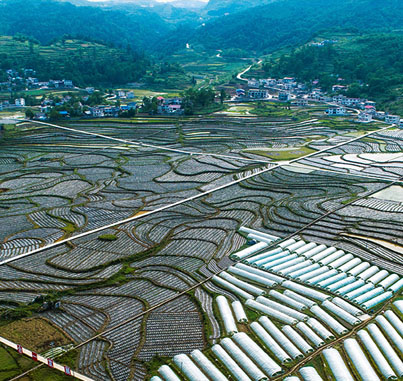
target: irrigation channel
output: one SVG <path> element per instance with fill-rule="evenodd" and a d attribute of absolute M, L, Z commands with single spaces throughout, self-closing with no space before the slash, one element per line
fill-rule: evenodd
<path fill-rule="evenodd" d="M 286 162 L 278 163 L 273 163 L 264 161 L 266 168 L 228 183 L 212 189 L 179 201 L 148 212 L 141 215 L 134 216 L 108 225 L 64 239 L 17 256 L 0 261 L 0 266 L 13 262 L 20 259 L 64 244 L 83 237 L 136 220 L 149 215 L 154 214 L 203 197 L 218 191 L 232 186 L 283 166 L 292 164 L 302 160 L 362 139 L 376 133 L 387 130 L 394 127 L 396 125 L 391 125 L 365 134 L 347 141 L 335 145 Z M 132 144 L 141 147 L 151 147 L 157 149 L 171 151 L 184 154 L 208 156 L 217 156 L 217 154 L 211 153 L 197 153 L 163 147 L 122 139 L 112 137 L 100 134 L 83 131 L 44 122 L 33 121 L 33 123 L 44 125 L 59 129 L 65 130 L 76 133 L 80 133 L 94 136 L 109 140 L 118 141 L 125 144 Z M 400 183 L 402 179 L 389 179 L 383 178 L 382 181 L 388 181 L 394 184 Z M 257 162 L 252 159 L 245 159 L 245 160 Z M 28 120 L 23 120 L 26 122 L 32 122 Z M 366 177 L 364 175 L 358 177 Z"/>

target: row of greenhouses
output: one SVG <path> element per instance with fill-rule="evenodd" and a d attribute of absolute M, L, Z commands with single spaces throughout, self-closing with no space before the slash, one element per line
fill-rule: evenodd
<path fill-rule="evenodd" d="M 336 248 L 292 238 L 275 245 L 278 237 L 243 227 L 239 230 L 246 234 L 252 245 L 236 253 L 232 254 L 232 258 L 258 269 L 280 275 L 276 282 L 287 279 L 306 284 L 338 295 L 362 307 L 367 310 L 371 310 L 391 298 L 403 288 L 403 278 L 396 274 L 380 268 L 351 254 Z M 273 246 L 268 250 L 266 250 L 269 245 Z"/>

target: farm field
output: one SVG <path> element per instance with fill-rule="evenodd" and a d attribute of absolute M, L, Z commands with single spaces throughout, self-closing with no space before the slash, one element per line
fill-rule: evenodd
<path fill-rule="evenodd" d="M 345 361 L 352 380 L 361 377 L 352 355 L 358 344 L 377 378 L 382 379 L 384 369 L 374 363 L 369 335 L 385 356 L 382 335 L 393 342 L 392 351 L 402 357 L 401 342 L 388 325 L 402 334 L 401 279 L 403 275 L 402 202 L 396 195 L 402 190 L 403 132 L 380 125 L 359 126 L 344 119 L 329 120 L 314 115 L 316 111 L 304 110 L 298 119 L 216 115 L 178 120 L 143 121 L 139 123 L 75 121 L 65 125 L 69 130 L 31 123 L 20 123 L 15 131 L 3 133 L 0 151 L 0 315 L 5 323 L 0 328 L 0 335 L 65 362 L 92 380 L 169 380 L 167 365 L 182 380 L 192 380 L 188 372 L 211 378 L 209 362 L 228 380 L 245 373 L 242 379 L 282 379 L 316 371 L 325 380 L 332 378 L 334 362 Z M 39 321 L 52 327 L 53 340 L 32 330 L 32 338 L 21 334 L 24 328 Z M 11 358 L 0 365 L 0 378 L 9 368 L 15 376 Z M 304 270 L 309 266 L 317 283 L 304 282 Z M 403 376 L 399 361 L 390 365 L 397 378 Z M 260 359 L 244 355 L 257 349 Z M 354 284 L 363 288 L 362 294 L 354 295 Z M 262 363 L 271 357 L 271 368 Z M 257 235 L 240 227 L 258 230 Z M 312 257 L 303 255 L 315 249 Z M 248 250 L 262 243 L 255 252 Z M 293 266 L 292 273 L 282 271 Z M 274 308 L 283 314 L 273 314 Z"/>

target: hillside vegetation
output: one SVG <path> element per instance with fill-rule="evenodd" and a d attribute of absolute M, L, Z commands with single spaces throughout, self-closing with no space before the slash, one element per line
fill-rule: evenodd
<path fill-rule="evenodd" d="M 218 49 L 239 48 L 260 53 L 267 53 L 286 46 L 295 46 L 310 40 L 314 35 L 320 31 L 332 29 L 348 29 L 362 32 L 375 31 L 389 31 L 395 28 L 401 28 L 401 21 L 403 17 L 403 2 L 399 0 L 388 0 L 387 2 L 375 0 L 282 0 L 263 6 L 251 8 L 241 12 L 218 18 L 197 29 L 192 37 L 186 36 L 189 40 L 203 44 L 208 49 Z"/>
<path fill-rule="evenodd" d="M 39 80 L 60 79 L 64 78 L 73 80 L 75 84 L 82 86 L 87 85 L 96 85 L 121 84 L 136 81 L 142 77 L 151 66 L 150 62 L 142 56 L 129 50 L 123 51 L 103 44 L 79 40 L 62 40 L 48 46 L 45 46 L 23 38 L 4 36 L 0 36 L 0 81 L 5 79 L 5 70 L 12 68 L 16 69 L 29 68 L 36 70 Z"/>

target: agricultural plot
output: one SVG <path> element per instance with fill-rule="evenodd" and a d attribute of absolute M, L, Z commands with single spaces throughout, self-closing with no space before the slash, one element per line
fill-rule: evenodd
<path fill-rule="evenodd" d="M 307 132 L 321 136 L 325 145 L 341 133 L 335 128 L 316 123 L 252 121 L 248 131 L 231 119 L 212 118 L 184 126 L 145 126 L 134 133 L 132 125 L 122 128 L 108 127 L 107 135 L 131 140 L 142 139 L 153 144 L 162 142 L 167 127 L 166 146 L 233 155 L 237 158 L 182 153 L 124 144 L 90 136 L 58 132 L 45 128 L 23 131 L 2 148 L 1 219 L 7 226 L 2 231 L 1 258 L 8 258 L 84 232 L 84 236 L 0 266 L 0 310 L 10 315 L 41 302 L 39 296 L 61 300 L 60 308 L 35 313 L 63 331 L 78 348 L 74 368 L 95 380 L 146 380 L 155 375 L 166 381 L 166 363 L 178 374 L 190 365 L 186 355 L 206 374 L 204 354 L 227 377 L 232 374 L 233 354 L 251 349 L 271 358 L 277 365 L 270 369 L 250 360 L 265 377 L 288 371 L 300 361 L 313 366 L 321 376 L 328 369 L 320 348 L 348 335 L 354 336 L 358 328 L 367 330 L 375 315 L 385 304 L 401 319 L 400 313 L 392 304 L 400 290 L 373 307 L 366 308 L 364 304 L 381 296 L 402 277 L 401 201 L 387 199 L 389 181 L 362 176 L 350 176 L 338 170 L 326 172 L 318 165 L 294 163 L 253 177 L 199 198 L 150 214 L 146 213 L 254 173 L 267 164 L 244 160 L 246 156 L 263 158 L 244 151 L 272 144 L 275 149 L 288 147 L 287 138 L 292 146 L 308 143 L 303 137 Z M 302 229 L 296 238 L 317 249 L 336 248 L 325 258 L 305 258 L 299 247 L 283 247 L 290 252 L 278 259 L 276 271 L 254 267 L 230 255 L 250 247 L 251 237 L 238 229 L 244 225 L 283 239 Z M 287 342 L 297 340 L 291 353 L 280 346 L 276 353 L 288 356 L 281 359 L 256 334 L 276 336 L 263 324 L 270 318 Z M 183 145 L 174 140 L 179 136 L 189 136 L 197 128 L 205 129 L 219 128 L 224 140 L 198 141 Z M 314 286 L 280 273 L 290 266 L 296 273 L 311 265 L 311 271 L 325 270 Z M 334 292 L 355 285 L 371 287 L 370 282 L 375 286 L 362 294 L 369 300 L 356 300 Z M 347 263 L 376 270 L 364 280 L 359 273 L 350 274 Z M 295 289 L 294 283 L 313 291 L 327 296 L 322 301 Z M 139 218 L 91 234 L 92 229 L 135 216 Z M 222 314 L 229 310 L 233 316 L 237 336 L 229 337 L 233 330 Z M 253 276 L 264 277 L 252 271 L 263 271 L 266 281 L 262 284 L 245 275 L 246 268 Z M 228 308 L 217 305 L 219 294 L 227 300 Z M 335 344 L 343 359 L 349 352 Z M 265 312 L 273 310 L 282 313 L 276 318 Z M 180 379 L 193 380 L 187 373 L 180 373 Z M 253 379 L 245 368 L 248 360 L 239 369 Z M 105 133 L 103 125 L 92 130 Z M 345 310 L 342 319 L 334 314 Z M 247 143 L 253 135 L 257 141 Z M 256 294 L 260 288 L 266 293 Z"/>

